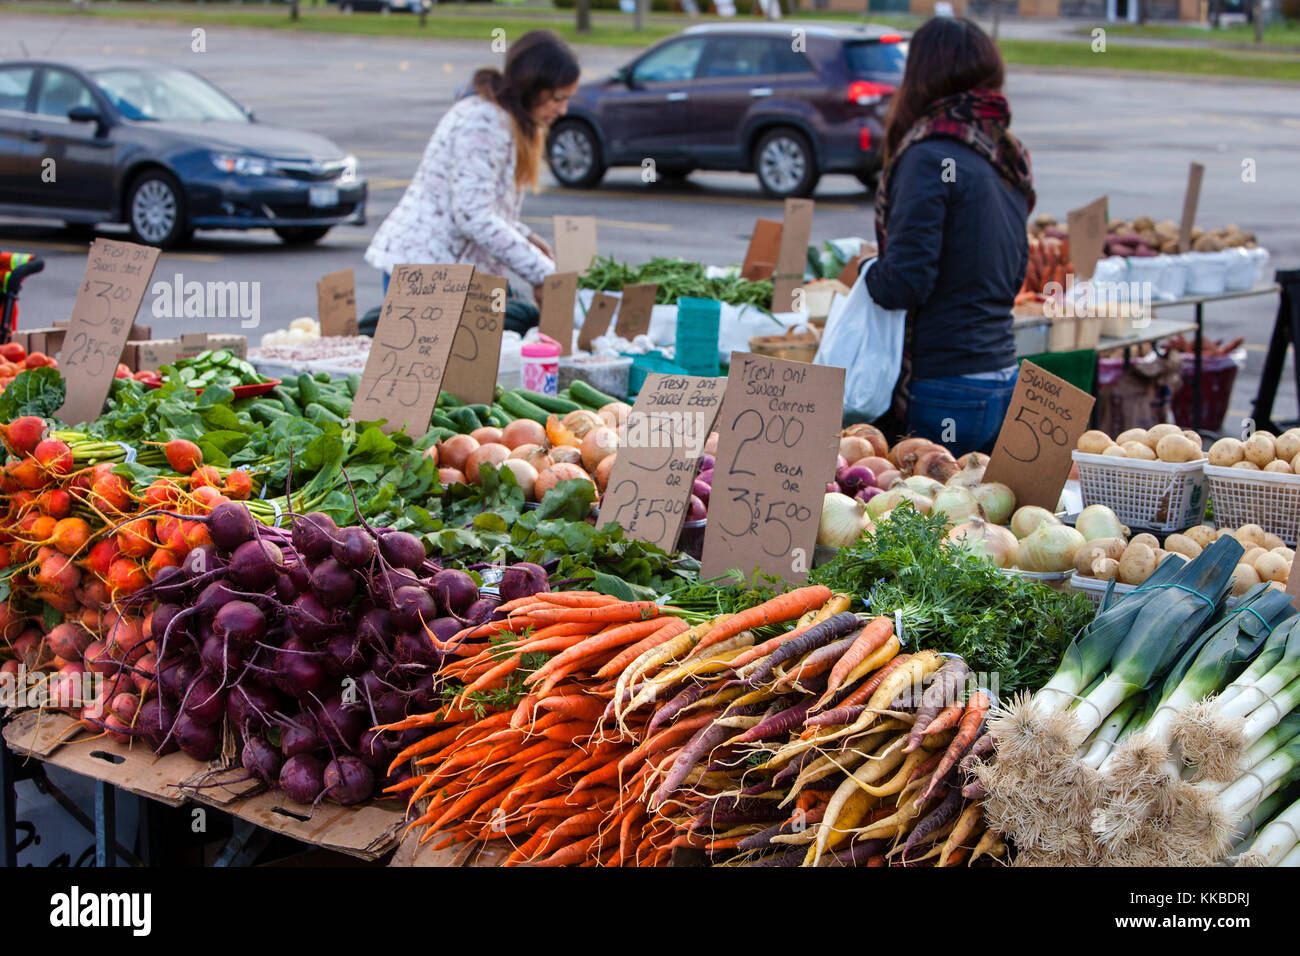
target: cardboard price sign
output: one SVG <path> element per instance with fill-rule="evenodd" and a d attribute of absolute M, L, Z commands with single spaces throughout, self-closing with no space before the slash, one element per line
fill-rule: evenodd
<path fill-rule="evenodd" d="M 1104 196 L 1080 208 L 1069 212 L 1067 218 L 1069 241 L 1070 262 L 1078 279 L 1091 279 L 1096 264 L 1102 256 L 1107 233 L 1108 197 Z"/>
<path fill-rule="evenodd" d="M 1088 421 L 1095 401 L 1094 397 L 1028 361 L 1021 364 L 1012 399 L 985 473 L 985 482 L 1000 482 L 1011 488 L 1015 495 L 1017 506 L 1036 505 L 1054 512 L 1062 489 L 1070 471 L 1073 451 L 1081 434 L 1088 429 Z"/>
<path fill-rule="evenodd" d="M 571 354 L 573 341 L 573 322 L 578 280 L 577 272 L 553 273 L 545 278 L 543 284 L 543 296 L 540 311 L 539 332 L 555 340 L 561 346 L 561 355 Z"/>
<path fill-rule="evenodd" d="M 489 404 L 493 401 L 502 343 L 507 293 L 507 278 L 475 271 L 465 302 L 462 318 L 456 333 L 441 389 L 469 404 Z"/>
<path fill-rule="evenodd" d="M 774 220 L 758 219 L 746 253 L 741 272 L 741 277 L 752 282 L 770 278 L 774 273 L 781 243 L 782 223 Z"/>
<path fill-rule="evenodd" d="M 727 381 L 720 377 L 703 377 L 650 373 L 628 417 L 618 455 L 600 509 L 599 525 L 618 523 L 629 537 L 653 543 L 668 552 L 674 551 L 687 512 L 697 465 L 722 403 Z"/>
<path fill-rule="evenodd" d="M 59 356 L 60 372 L 67 385 L 66 400 L 56 417 L 73 424 L 89 421 L 99 416 L 112 384 L 122 353 L 160 253 L 158 248 L 98 237 L 90 245 L 86 268 Z"/>
<path fill-rule="evenodd" d="M 322 336 L 358 336 L 358 327 L 353 270 L 349 268 L 327 274 L 317 283 L 318 313 Z"/>
<path fill-rule="evenodd" d="M 583 351 L 590 351 L 594 339 L 604 334 L 609 330 L 612 319 L 620 301 L 618 297 L 597 291 L 586 314 L 585 320 L 579 335 L 578 348 Z"/>
<path fill-rule="evenodd" d="M 364 372 L 352 408 L 352 418 L 365 421 L 384 420 L 383 430 L 390 432 L 406 426 L 407 433 L 417 437 L 427 432 L 474 273 L 473 265 L 399 265 L 394 268 Z"/>
<path fill-rule="evenodd" d="M 773 311 L 787 312 L 794 311 L 794 296 L 797 289 L 802 286 L 813 219 L 814 201 L 809 199 L 786 199 L 784 210 L 784 217 L 776 266 L 773 278 Z"/>
<path fill-rule="evenodd" d="M 1201 187 L 1205 170 L 1204 165 L 1197 163 L 1190 163 L 1188 181 L 1184 200 L 1178 240 L 1178 248 L 1180 253 L 1190 251 L 1192 243 L 1191 233 L 1194 225 Z"/>
<path fill-rule="evenodd" d="M 718 422 L 719 440 L 704 543 L 701 578 L 712 578 L 737 568 L 747 575 L 755 568 L 797 584 L 806 578 L 816 541 L 826 483 L 833 478 L 840 436 L 845 370 L 734 352 L 731 357 L 724 404 Z"/>
<path fill-rule="evenodd" d="M 588 216 L 571 216 L 555 215 L 553 219 L 555 260 L 557 272 L 576 272 L 584 275 L 597 253 L 596 217 Z"/>
<path fill-rule="evenodd" d="M 630 341 L 638 335 L 648 333 L 657 289 L 657 283 L 639 283 L 624 286 L 618 310 L 615 329 L 616 334 Z"/>

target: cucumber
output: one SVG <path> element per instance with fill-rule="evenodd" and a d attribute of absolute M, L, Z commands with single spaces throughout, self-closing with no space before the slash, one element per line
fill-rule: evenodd
<path fill-rule="evenodd" d="M 467 407 L 458 407 L 445 410 L 443 414 L 456 424 L 457 431 L 467 434 L 480 427 L 480 423 L 473 410 Z"/>
<path fill-rule="evenodd" d="M 255 402 L 245 408 L 252 419 L 266 426 L 271 426 L 280 418 L 293 414 L 296 418 L 300 413 L 290 413 L 277 403 L 269 402 Z"/>
<path fill-rule="evenodd" d="M 485 404 L 474 404 L 466 406 L 473 411 L 479 422 L 479 426 L 476 427 L 486 426 L 491 424 L 489 416 L 489 406 Z"/>
<path fill-rule="evenodd" d="M 306 406 L 305 410 L 305 416 L 310 420 L 317 423 L 330 422 L 341 425 L 343 424 L 343 418 L 337 415 L 324 406 L 318 403 L 311 403 Z"/>
<path fill-rule="evenodd" d="M 460 432 L 455 422 L 442 411 L 435 410 L 432 414 L 431 419 L 431 427 L 435 427 L 440 428 L 453 434 L 459 434 Z"/>
<path fill-rule="evenodd" d="M 294 414 L 301 415 L 301 409 L 292 395 L 283 386 L 277 386 L 271 390 L 270 395 L 280 402 L 286 412 Z"/>
<path fill-rule="evenodd" d="M 350 375 L 345 379 L 346 387 L 350 397 L 355 398 L 361 382 L 361 375 L 355 373 Z"/>
<path fill-rule="evenodd" d="M 447 409 L 465 406 L 465 403 L 450 393 L 442 390 L 439 394 L 436 404 L 438 408 Z"/>
<path fill-rule="evenodd" d="M 489 423 L 496 427 L 504 429 L 514 419 L 498 406 L 494 405 L 489 407 Z"/>
<path fill-rule="evenodd" d="M 318 403 L 335 414 L 343 418 L 347 418 L 351 416 L 352 408 L 352 400 L 348 398 L 340 396 L 336 394 L 325 394 L 321 396 Z"/>
<path fill-rule="evenodd" d="M 574 400 L 590 407 L 594 410 L 598 410 L 605 405 L 619 401 L 619 400 L 596 389 L 584 381 L 576 380 L 570 384 L 570 395 Z"/>
<path fill-rule="evenodd" d="M 520 418 L 528 418 L 545 426 L 549 413 L 521 396 L 513 392 L 505 392 L 500 399 L 501 407 L 508 413 Z"/>
<path fill-rule="evenodd" d="M 299 393 L 299 401 L 304 409 L 309 405 L 318 401 L 320 395 L 320 391 L 314 379 L 307 373 L 301 373 L 298 377 L 297 382 Z"/>
<path fill-rule="evenodd" d="M 517 395 L 537 406 L 548 411 L 562 415 L 575 411 L 582 410 L 583 406 L 572 400 L 540 393 L 526 389 L 521 388 L 514 390 Z"/>
<path fill-rule="evenodd" d="M 313 377 L 317 383 L 325 384 L 331 382 L 332 379 L 328 372 L 316 372 Z"/>

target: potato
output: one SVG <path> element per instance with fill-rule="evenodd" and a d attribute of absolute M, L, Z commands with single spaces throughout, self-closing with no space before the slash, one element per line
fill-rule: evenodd
<path fill-rule="evenodd" d="M 1159 541 L 1155 536 L 1148 533 L 1142 533 L 1135 536 L 1130 540 L 1130 544 L 1137 543 L 1141 543 L 1154 550 L 1160 547 Z"/>
<path fill-rule="evenodd" d="M 1202 436 L 1198 433 L 1190 429 L 1186 429 L 1182 431 L 1183 436 L 1193 443 L 1203 452 L 1204 450 L 1204 441 Z"/>
<path fill-rule="evenodd" d="M 1292 459 L 1291 458 L 1291 463 L 1292 469 L 1294 473 L 1300 474 L 1300 454 L 1299 454 Z"/>
<path fill-rule="evenodd" d="M 1157 457 L 1162 461 L 1171 462 L 1189 462 L 1198 460 L 1202 453 L 1199 445 L 1192 442 L 1180 433 L 1163 435 L 1159 440 L 1155 449 Z"/>
<path fill-rule="evenodd" d="M 1224 529 L 1219 529 L 1216 533 L 1216 540 L 1221 539 L 1225 537 L 1229 537 L 1243 545 L 1243 549 L 1250 546 L 1236 538 L 1235 532 L 1231 529 Z"/>
<path fill-rule="evenodd" d="M 1246 593 L 1253 587 L 1261 583 L 1261 578 L 1253 566 L 1240 562 L 1233 571 L 1231 579 L 1231 596 L 1240 596 Z"/>
<path fill-rule="evenodd" d="M 1232 468 L 1244 470 L 1254 470 L 1258 471 L 1262 470 L 1261 467 L 1253 462 L 1244 460 L 1231 465 Z"/>
<path fill-rule="evenodd" d="M 1286 582 L 1290 571 L 1291 563 L 1281 556 L 1273 552 L 1263 552 L 1252 564 L 1262 580 Z"/>
<path fill-rule="evenodd" d="M 1263 472 L 1293 474 L 1292 466 L 1285 460 L 1279 458 L 1270 462 L 1262 468 Z"/>
<path fill-rule="evenodd" d="M 1203 549 L 1201 545 L 1187 535 L 1175 533 L 1168 536 L 1165 541 L 1164 546 L 1165 550 L 1192 558 L 1197 557 Z"/>
<path fill-rule="evenodd" d="M 1101 538 L 1087 542 L 1075 552 L 1074 567 L 1077 572 L 1083 575 L 1088 575 L 1095 561 L 1100 558 L 1111 558 L 1117 561 L 1121 558 L 1125 549 L 1125 543 L 1120 538 Z"/>
<path fill-rule="evenodd" d="M 1177 425 L 1161 423 L 1154 426 L 1147 431 L 1147 436 L 1144 442 L 1155 451 L 1160 440 L 1169 435 L 1182 436 L 1182 431 Z"/>
<path fill-rule="evenodd" d="M 1289 462 L 1300 454 L 1300 428 L 1293 428 L 1279 435 L 1275 443 L 1276 456 Z"/>
<path fill-rule="evenodd" d="M 1127 456 L 1123 448 L 1117 444 L 1112 444 L 1105 449 L 1102 453 L 1103 455 L 1115 457 L 1127 457 Z"/>
<path fill-rule="evenodd" d="M 1077 448 L 1080 452 L 1090 454 L 1103 454 L 1112 443 L 1109 436 L 1098 430 L 1089 430 L 1082 434 L 1077 442 Z"/>
<path fill-rule="evenodd" d="M 1262 546 L 1270 550 L 1275 550 L 1281 547 L 1285 547 L 1285 542 L 1278 536 L 1270 532 L 1265 532 Z"/>
<path fill-rule="evenodd" d="M 1254 565 L 1257 560 L 1264 555 L 1271 553 L 1262 547 L 1254 546 L 1246 546 L 1243 556 L 1239 559 L 1239 563 Z"/>
<path fill-rule="evenodd" d="M 1146 445 L 1147 439 L 1147 430 L 1140 428 L 1135 428 L 1124 431 L 1116 437 L 1115 442 L 1122 446 L 1126 443 L 1132 441 L 1140 442 Z"/>
<path fill-rule="evenodd" d="M 1186 563 L 1190 560 L 1184 555 L 1173 552 L 1158 552 L 1157 557 L 1157 566 L 1163 563 L 1167 560 L 1172 560 L 1177 562 L 1181 565 Z"/>
<path fill-rule="evenodd" d="M 1235 438 L 1225 437 L 1217 440 L 1211 445 L 1208 455 L 1210 464 L 1219 467 L 1230 467 L 1244 459 L 1244 452 L 1243 443 Z"/>
<path fill-rule="evenodd" d="M 1157 565 L 1155 553 L 1155 549 L 1143 543 L 1135 541 L 1129 544 L 1119 562 L 1118 571 L 1119 580 L 1123 583 L 1133 585 L 1140 585 L 1153 573 Z"/>
<path fill-rule="evenodd" d="M 1185 532 L 1185 536 L 1189 538 L 1203 549 L 1217 539 L 1217 531 L 1211 526 L 1202 524 L 1190 528 Z"/>
<path fill-rule="evenodd" d="M 1119 561 L 1112 558 L 1104 557 L 1100 557 L 1095 560 L 1092 565 L 1090 571 L 1090 576 L 1102 580 L 1111 580 L 1117 577 L 1119 570 Z"/>
<path fill-rule="evenodd" d="M 1265 531 L 1260 525 L 1252 523 L 1247 523 L 1236 530 L 1236 537 L 1244 544 L 1253 545 L 1265 547 Z"/>
<path fill-rule="evenodd" d="M 1268 590 L 1274 590 L 1285 593 L 1286 587 L 1285 583 L 1273 581 L 1268 583 Z"/>
<path fill-rule="evenodd" d="M 1134 440 L 1132 440 L 1121 444 L 1126 456 L 1126 457 L 1143 460 L 1156 460 L 1158 455 L 1148 446 L 1145 443 Z"/>
<path fill-rule="evenodd" d="M 1243 443 L 1243 452 L 1246 460 L 1252 462 L 1261 468 L 1276 458 L 1276 445 L 1274 437 L 1267 431 L 1257 431 Z"/>

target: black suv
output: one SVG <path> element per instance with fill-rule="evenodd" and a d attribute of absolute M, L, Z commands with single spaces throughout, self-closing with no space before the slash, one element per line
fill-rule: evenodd
<path fill-rule="evenodd" d="M 766 23 L 749 25 L 697 26 L 659 43 L 606 79 L 584 84 L 570 102 L 566 116 L 551 130 L 546 148 L 551 172 L 565 187 L 588 188 L 596 184 L 610 166 L 644 166 L 649 158 L 659 176 L 681 177 L 696 169 L 754 171 L 765 193 L 774 197 L 810 196 L 823 173 L 851 173 L 872 188 L 880 166 L 884 117 L 890 96 L 901 80 L 907 53 L 906 37 L 883 27 Z"/>

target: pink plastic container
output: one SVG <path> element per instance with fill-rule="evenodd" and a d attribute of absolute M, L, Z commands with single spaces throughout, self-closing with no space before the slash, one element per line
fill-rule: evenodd
<path fill-rule="evenodd" d="M 558 365 L 561 349 L 558 342 L 543 334 L 540 341 L 523 345 L 521 351 L 521 387 L 543 394 L 558 395 Z"/>

